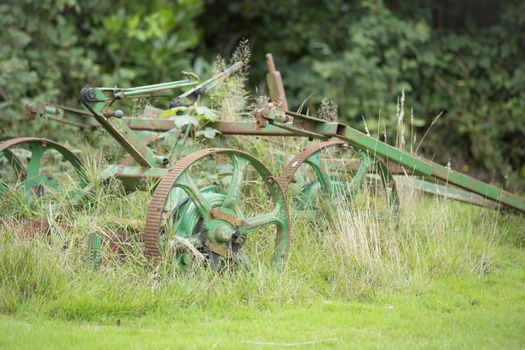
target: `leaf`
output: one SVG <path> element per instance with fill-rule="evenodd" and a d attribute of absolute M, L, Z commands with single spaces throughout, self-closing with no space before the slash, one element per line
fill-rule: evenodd
<path fill-rule="evenodd" d="M 212 139 L 219 133 L 221 133 L 217 130 L 209 127 L 207 127 L 203 130 L 199 130 L 197 133 L 197 136 L 203 136 L 208 139 Z"/>
<path fill-rule="evenodd" d="M 18 46 L 18 47 L 22 48 L 29 44 L 31 42 L 31 38 L 28 34 L 24 32 L 19 30 L 15 30 L 11 29 L 10 34 L 13 40 Z"/>
<path fill-rule="evenodd" d="M 129 30 L 133 30 L 137 28 L 140 22 L 140 16 L 138 15 L 134 15 L 134 16 L 128 19 L 127 22 L 127 26 Z"/>
<path fill-rule="evenodd" d="M 198 121 L 196 117 L 188 115 L 183 115 L 176 119 L 175 123 L 177 127 L 177 128 L 181 128 L 187 125 L 191 125 L 190 124 L 196 127 L 199 125 Z"/>
<path fill-rule="evenodd" d="M 163 110 L 159 115 L 160 118 L 165 118 L 172 117 L 177 115 L 177 111 L 175 111 L 171 109 L 167 110 Z"/>
<path fill-rule="evenodd" d="M 206 121 L 213 122 L 217 120 L 218 118 L 217 114 L 212 110 L 204 106 L 196 106 L 195 109 L 197 115 Z"/>

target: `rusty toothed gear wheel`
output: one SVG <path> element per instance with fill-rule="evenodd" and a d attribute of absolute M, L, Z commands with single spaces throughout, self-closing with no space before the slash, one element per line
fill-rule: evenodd
<path fill-rule="evenodd" d="M 194 152 L 176 162 L 174 166 L 166 171 L 154 192 L 149 206 L 144 230 L 141 237 L 146 255 L 153 258 L 162 258 L 171 234 L 177 236 L 192 244 L 198 250 L 207 253 L 210 266 L 218 266 L 217 260 L 243 266 L 249 263 L 243 248 L 245 242 L 250 239 L 250 233 L 271 225 L 276 228 L 275 245 L 273 250 L 272 265 L 279 269 L 283 268 L 286 262 L 290 238 L 290 223 L 287 205 L 282 188 L 269 171 L 259 160 L 245 152 L 233 149 L 210 148 Z M 267 189 L 274 207 L 270 211 L 262 214 L 248 217 L 240 204 L 241 187 L 248 166 L 252 166 L 261 178 L 261 182 Z M 219 154 L 227 156 L 233 165 L 232 175 L 227 189 L 218 189 L 214 186 L 199 188 L 190 175 L 190 168 L 197 163 L 207 160 L 212 160 Z M 186 263 L 187 257 L 180 260 Z"/>

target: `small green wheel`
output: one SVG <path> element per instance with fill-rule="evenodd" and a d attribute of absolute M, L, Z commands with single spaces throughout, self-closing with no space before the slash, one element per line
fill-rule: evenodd
<path fill-rule="evenodd" d="M 60 189 L 61 180 L 67 180 L 72 181 L 81 188 L 86 185 L 86 178 L 83 166 L 79 158 L 65 147 L 49 139 L 28 137 L 19 137 L 0 142 L 0 169 L 1 173 L 0 194 L 5 193 L 10 187 L 16 190 L 22 190 L 26 199 L 29 201 L 34 198 L 39 197 L 49 191 L 56 191 Z"/>
<path fill-rule="evenodd" d="M 181 159 L 163 176 L 154 193 L 148 209 L 145 227 L 142 238 L 146 255 L 153 257 L 162 257 L 167 249 L 167 244 L 175 240 L 182 241 L 202 254 L 212 267 L 217 268 L 227 265 L 249 266 L 248 259 L 245 251 L 246 243 L 257 232 L 267 232 L 266 228 L 274 227 L 276 231 L 271 264 L 281 270 L 286 263 L 288 248 L 290 241 L 290 225 L 287 205 L 281 188 L 268 169 L 258 160 L 247 153 L 238 150 L 211 148 L 195 152 Z M 247 208 L 243 195 L 250 190 L 243 188 L 244 184 L 256 184 L 260 189 L 250 194 L 256 199 L 253 206 Z M 207 179 L 211 171 L 229 167 L 228 175 L 219 181 Z M 189 263 L 187 254 L 181 253 L 178 259 L 183 264 Z M 251 171 L 252 178 L 247 180 L 246 175 Z M 260 236 L 265 241 L 268 236 Z"/>
<path fill-rule="evenodd" d="M 373 159 L 365 152 L 352 150 L 345 142 L 337 140 L 321 142 L 305 149 L 294 157 L 284 169 L 278 181 L 283 189 L 292 192 L 294 207 L 300 211 L 311 211 L 317 208 L 321 199 L 333 200 L 342 198 L 350 202 L 355 202 L 361 190 L 365 188 L 375 194 L 374 211 L 380 207 L 390 213 L 397 213 L 399 203 L 395 182 L 387 166 L 380 160 Z M 310 177 L 299 172 L 303 164 L 307 164 L 310 171 Z"/>

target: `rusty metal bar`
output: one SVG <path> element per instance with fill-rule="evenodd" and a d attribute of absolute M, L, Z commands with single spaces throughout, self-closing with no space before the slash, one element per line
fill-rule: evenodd
<path fill-rule="evenodd" d="M 100 126 L 94 123 L 90 123 L 91 119 L 91 115 L 88 111 L 80 109 L 65 106 L 46 103 L 30 103 L 26 105 L 26 112 L 28 119 L 32 120 L 38 117 L 77 127 L 91 129 L 97 128 Z"/>
<path fill-rule="evenodd" d="M 288 106 L 283 81 L 280 72 L 276 70 L 275 65 L 272 54 L 268 53 L 266 56 L 268 72 L 266 75 L 267 86 L 268 86 L 270 96 L 272 101 L 277 103 L 283 110 L 287 110 Z"/>

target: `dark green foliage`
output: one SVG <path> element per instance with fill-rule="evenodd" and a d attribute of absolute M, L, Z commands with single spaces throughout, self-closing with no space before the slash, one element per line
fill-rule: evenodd
<path fill-rule="evenodd" d="M 312 112 L 324 97 L 331 98 L 339 105 L 340 120 L 359 126 L 365 116 L 371 133 L 381 137 L 386 129 L 389 141 L 394 139 L 396 118 L 395 111 L 397 99 L 405 89 L 405 123 L 410 124 L 410 108 L 414 111 L 414 128 L 420 137 L 439 113 L 446 111 L 433 128 L 421 149 L 426 155 L 446 164 L 452 158 L 452 167 L 465 171 L 464 163 L 484 171 L 475 173 L 487 181 L 507 175 L 522 189 L 525 176 L 525 118 L 523 111 L 525 100 L 525 63 L 522 58 L 525 53 L 525 3 L 510 1 L 422 1 L 390 1 L 385 3 L 375 0 L 352 1 L 334 0 L 317 1 L 301 0 L 256 2 L 247 0 L 231 1 L 213 1 L 201 18 L 201 23 L 206 23 L 205 40 L 216 50 L 227 49 L 238 38 L 247 37 L 251 40 L 255 57 L 262 57 L 265 52 L 272 51 L 283 76 L 292 107 L 297 107 L 312 93 L 307 105 Z M 227 12 L 216 22 L 209 21 L 218 11 Z M 261 64 L 259 68 L 259 80 L 264 69 Z"/>
<path fill-rule="evenodd" d="M 159 0 L 144 2 L 121 0 L 111 2 L 96 0 L 8 0 L 0 4 L 0 42 L 0 137 L 26 134 L 55 137 L 56 125 L 23 122 L 23 103 L 29 100 L 43 100 L 77 105 L 79 89 L 86 84 L 124 86 L 177 79 L 181 70 L 197 69 L 203 61 L 211 62 L 218 53 L 228 57 L 242 38 L 249 38 L 253 51 L 252 85 L 261 83 L 264 71 L 264 53 L 272 52 L 284 78 L 291 107 L 296 108 L 313 93 L 305 105 L 313 114 L 323 98 L 333 99 L 338 105 L 340 119 L 360 128 L 364 117 L 372 134 L 381 137 L 386 132 L 388 142 L 393 143 L 396 130 L 396 103 L 404 89 L 406 97 L 405 106 L 406 144 L 414 144 L 409 123 L 412 118 L 418 141 L 438 113 L 446 112 L 433 127 L 419 151 L 444 164 L 452 159 L 452 167 L 462 170 L 476 169 L 475 175 L 485 180 L 502 180 L 505 175 L 517 189 L 525 189 L 525 63 L 522 58 L 525 53 L 525 3 L 517 1 L 439 1 L 323 0 L 255 1 L 247 0 L 181 1 Z"/>
<path fill-rule="evenodd" d="M 26 122 L 19 122 L 24 117 L 23 104 L 27 99 L 78 105 L 79 90 L 86 85 L 126 86 L 148 82 L 176 80 L 180 75 L 180 71 L 189 68 L 191 56 L 188 52 L 199 43 L 200 35 L 192 20 L 202 9 L 202 1 L 177 1 L 159 0 L 143 2 L 130 1 L 68 0 L 11 0 L 0 4 L 0 25 L 2 29 L 0 35 L 0 107 L 3 128 L 7 137 L 29 132 Z"/>

